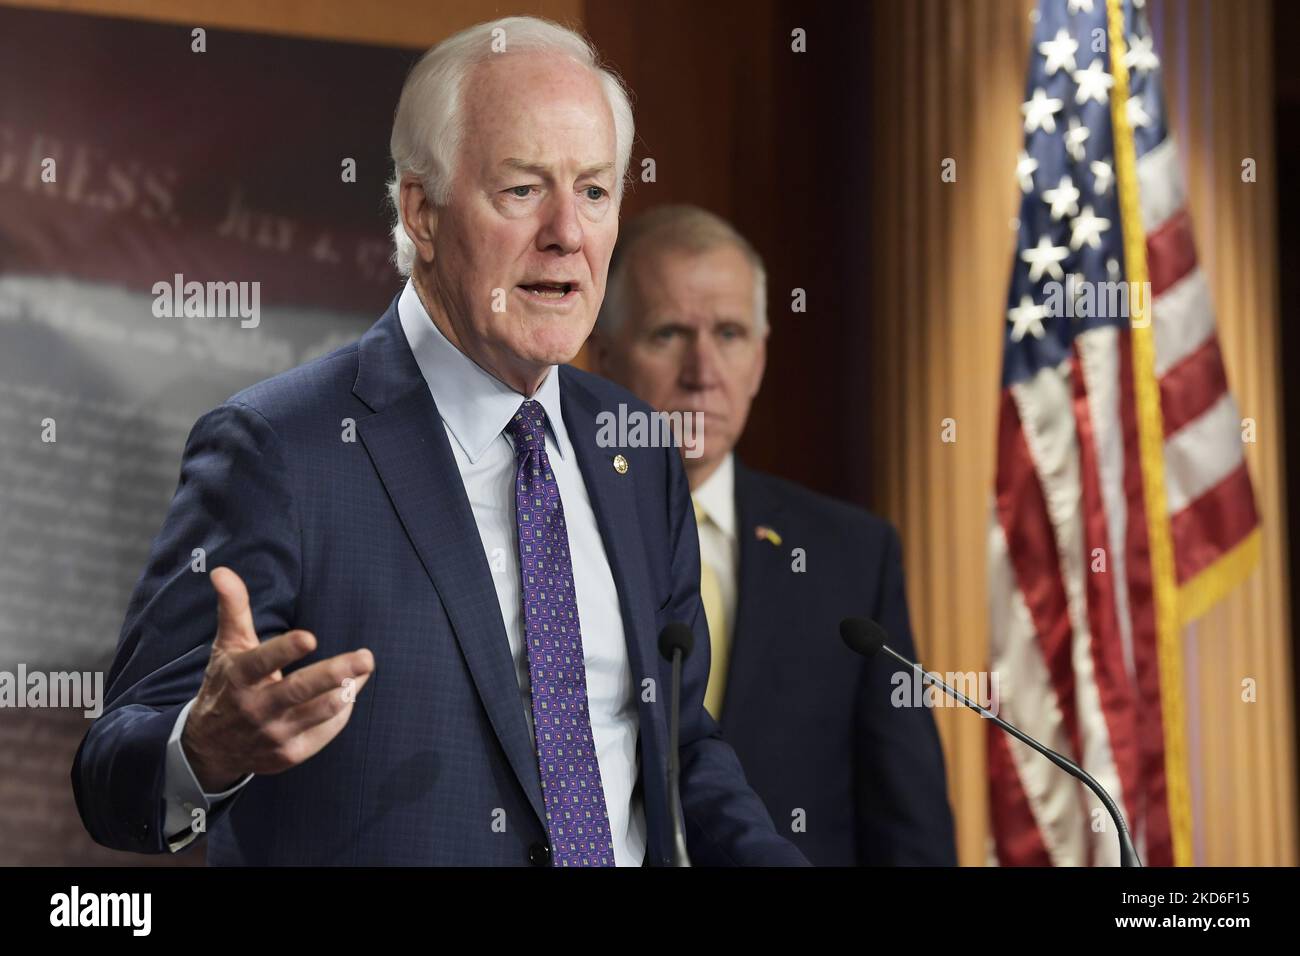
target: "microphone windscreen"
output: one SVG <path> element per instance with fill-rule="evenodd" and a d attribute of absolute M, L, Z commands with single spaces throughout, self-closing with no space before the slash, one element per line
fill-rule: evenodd
<path fill-rule="evenodd" d="M 661 656 L 668 661 L 672 661 L 674 650 L 681 649 L 683 659 L 689 657 L 694 645 L 694 633 L 688 626 L 680 622 L 672 622 L 661 631 L 658 641 L 658 645 Z"/>
<path fill-rule="evenodd" d="M 865 657 L 870 657 L 876 654 L 886 642 L 887 635 L 882 627 L 873 620 L 862 618 L 846 618 L 840 622 L 840 634 L 846 645 L 855 652 Z"/>

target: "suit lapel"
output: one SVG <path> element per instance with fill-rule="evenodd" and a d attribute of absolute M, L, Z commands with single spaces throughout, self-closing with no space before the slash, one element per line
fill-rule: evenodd
<path fill-rule="evenodd" d="M 465 489 L 437 408 L 406 341 L 394 305 L 361 341 L 358 378 L 353 392 L 376 412 L 356 423 L 359 434 L 417 554 L 440 597 L 490 721 L 513 770 L 540 820 L 545 820 L 536 756 L 520 701 L 518 683 L 491 574 Z"/>
<path fill-rule="evenodd" d="M 764 527 L 780 532 L 781 500 L 771 493 L 759 475 L 747 468 L 737 459 L 735 463 L 735 493 L 739 558 L 737 608 L 721 725 L 725 737 L 735 728 L 750 705 L 749 697 L 770 641 L 775 638 L 769 627 L 779 595 L 784 585 L 783 572 L 788 573 L 788 549 L 758 536 L 758 530 Z M 753 706 L 766 706 L 760 700 Z"/>
<path fill-rule="evenodd" d="M 563 417 L 594 511 L 618 592 L 630 665 L 635 679 L 640 730 L 644 737 L 642 755 L 653 755 L 654 768 L 644 759 L 641 771 L 648 818 L 666 819 L 661 785 L 646 786 L 644 780 L 663 781 L 666 773 L 667 726 L 663 707 L 646 702 L 638 691 L 643 677 L 660 675 L 657 635 L 653 630 L 655 614 L 654 600 L 646 583 L 650 580 L 638 516 L 637 469 L 621 474 L 611 465 L 617 450 L 602 448 L 596 443 L 598 406 L 595 397 L 585 389 L 567 367 L 561 367 Z M 663 859 L 664 845 L 648 847 L 653 859 Z M 661 839 L 658 828 L 648 827 L 650 840 Z"/>

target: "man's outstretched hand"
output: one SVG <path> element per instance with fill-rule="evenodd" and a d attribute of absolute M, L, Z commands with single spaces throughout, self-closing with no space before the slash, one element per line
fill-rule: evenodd
<path fill-rule="evenodd" d="M 209 576 L 218 598 L 218 630 L 199 693 L 187 717 L 181 743 L 201 788 L 208 794 L 228 789 L 249 773 L 273 774 L 305 762 L 339 734 L 351 715 L 353 702 L 375 667 L 370 650 L 360 649 L 311 664 L 285 677 L 281 670 L 315 650 L 317 643 L 313 633 L 294 629 L 261 643 L 255 631 L 247 588 L 241 578 L 229 568 L 219 567 Z"/>

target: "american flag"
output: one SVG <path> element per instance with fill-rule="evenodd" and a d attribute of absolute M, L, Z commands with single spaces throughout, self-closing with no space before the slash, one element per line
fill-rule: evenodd
<path fill-rule="evenodd" d="M 999 715 L 1083 765 L 1123 808 L 1144 863 L 1190 864 L 1191 825 L 1181 664 L 1183 628 L 1249 572 L 1259 551 L 1259 522 L 1243 455 L 1243 421 L 1227 386 L 1206 277 L 1197 262 L 1176 144 L 1166 130 L 1159 61 L 1141 0 L 1039 0 L 1024 101 L 1024 148 L 1015 172 L 1023 192 L 1006 318 L 995 488 L 990 534 L 991 667 L 999 676 Z M 1002 865 L 1117 865 L 1117 837 L 1099 802 L 1082 785 L 990 724 L 988 746 L 992 844 Z"/>

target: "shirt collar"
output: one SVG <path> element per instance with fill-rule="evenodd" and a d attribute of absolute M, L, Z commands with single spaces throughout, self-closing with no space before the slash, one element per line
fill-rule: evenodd
<path fill-rule="evenodd" d="M 409 278 L 398 301 L 399 318 L 408 343 L 444 422 L 470 461 L 476 463 L 503 431 L 526 398 L 481 368 L 451 343 L 433 322 Z M 552 365 L 542 385 L 532 397 L 544 407 L 559 457 L 563 459 L 569 455 L 569 443 L 561 412 L 559 373 Z"/>
<path fill-rule="evenodd" d="M 729 453 L 712 475 L 692 493 L 693 500 L 716 526 L 729 538 L 734 539 L 736 523 L 734 469 L 734 455 Z"/>

